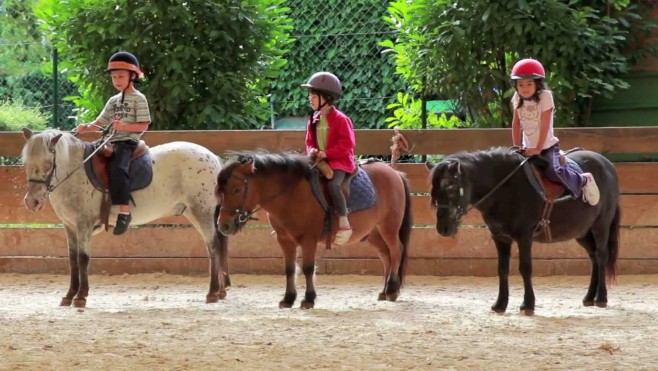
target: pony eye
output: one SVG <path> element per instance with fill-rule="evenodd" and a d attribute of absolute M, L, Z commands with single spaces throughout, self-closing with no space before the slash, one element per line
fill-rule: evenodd
<path fill-rule="evenodd" d="M 233 193 L 236 194 L 237 194 L 241 193 L 242 189 L 243 188 L 238 188 L 234 189 Z"/>

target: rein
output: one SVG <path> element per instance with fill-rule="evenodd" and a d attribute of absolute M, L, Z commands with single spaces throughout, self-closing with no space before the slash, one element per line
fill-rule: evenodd
<path fill-rule="evenodd" d="M 461 220 L 463 216 L 467 214 L 470 210 L 479 206 L 491 196 L 507 182 L 516 172 L 522 168 L 529 159 L 527 156 L 523 161 L 506 176 L 500 181 L 488 192 L 476 202 L 466 208 L 466 210 L 462 207 L 464 194 L 464 188 L 463 186 L 461 168 L 458 168 L 458 172 L 459 194 L 460 198 L 459 202 L 457 206 L 457 212 L 456 219 L 457 221 Z M 440 208 L 450 208 L 452 205 L 446 205 L 438 204 L 437 207 Z"/>
<path fill-rule="evenodd" d="M 236 178 L 244 183 L 244 190 L 242 204 L 240 208 L 230 209 L 220 205 L 219 212 L 226 211 L 235 213 L 235 221 L 239 228 L 241 228 L 249 221 L 254 220 L 258 220 L 258 218 L 252 216 L 257 212 L 262 209 L 262 205 L 268 203 L 281 196 L 289 192 L 293 188 L 291 187 L 282 188 L 278 193 L 266 200 L 260 203 L 255 209 L 248 211 L 245 208 L 249 186 L 248 179 L 247 177 L 242 177 L 231 173 L 230 177 Z"/>
<path fill-rule="evenodd" d="M 517 167 L 504 178 L 486 194 L 475 203 L 468 208 L 467 212 L 473 208 L 475 208 L 480 205 L 497 190 L 519 170 L 523 167 L 523 165 L 530 159 L 527 156 Z"/>
<path fill-rule="evenodd" d="M 84 159 L 82 163 L 69 173 L 60 181 L 54 185 L 51 184 L 54 176 L 56 178 L 55 174 L 56 170 L 56 152 L 54 148 L 48 149 L 53 155 L 53 165 L 47 177 L 43 180 L 36 179 L 32 179 L 28 178 L 28 182 L 33 183 L 42 184 L 46 185 L 47 194 L 51 193 L 68 179 L 78 170 L 82 167 L 115 135 L 113 133 L 105 139 L 91 154 Z"/>

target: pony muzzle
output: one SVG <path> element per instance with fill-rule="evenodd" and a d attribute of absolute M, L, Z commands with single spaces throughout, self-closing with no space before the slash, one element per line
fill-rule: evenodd
<path fill-rule="evenodd" d="M 39 197 L 34 197 L 26 194 L 24 198 L 24 203 L 27 209 L 31 211 L 38 211 L 42 210 L 45 204 L 45 196 Z"/>

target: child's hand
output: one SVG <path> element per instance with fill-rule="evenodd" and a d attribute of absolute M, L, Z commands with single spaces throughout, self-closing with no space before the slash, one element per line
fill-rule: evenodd
<path fill-rule="evenodd" d="M 125 124 L 119 120 L 114 120 L 112 123 L 112 128 L 117 131 L 123 131 Z"/>
<path fill-rule="evenodd" d="M 527 148 L 526 151 L 526 155 L 529 157 L 533 156 L 538 155 L 541 153 L 541 149 L 537 148 Z"/>
<path fill-rule="evenodd" d="M 318 151 L 316 154 L 317 158 L 320 159 L 326 159 L 327 157 L 325 152 L 323 151 Z"/>
<path fill-rule="evenodd" d="M 75 128 L 75 132 L 78 133 L 82 133 L 92 131 L 96 130 L 91 125 L 87 124 L 80 124 Z"/>

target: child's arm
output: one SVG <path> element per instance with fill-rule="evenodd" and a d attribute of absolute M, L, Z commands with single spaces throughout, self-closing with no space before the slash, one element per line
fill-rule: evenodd
<path fill-rule="evenodd" d="M 147 131 L 150 122 L 143 122 L 127 123 L 120 121 L 116 121 L 112 124 L 114 129 L 119 132 L 142 132 Z"/>
<path fill-rule="evenodd" d="M 540 133 L 536 148 L 529 148 L 527 152 L 528 156 L 536 155 L 540 154 L 544 148 L 544 144 L 548 135 L 550 127 L 550 123 L 553 113 L 553 108 L 549 108 L 541 113 L 539 125 L 539 129 Z"/>
<path fill-rule="evenodd" d="M 513 113 L 512 128 L 512 132 L 513 146 L 520 147 L 522 146 L 522 140 L 521 136 L 522 132 L 521 133 L 520 119 L 518 115 L 518 111 L 514 109 Z"/>

